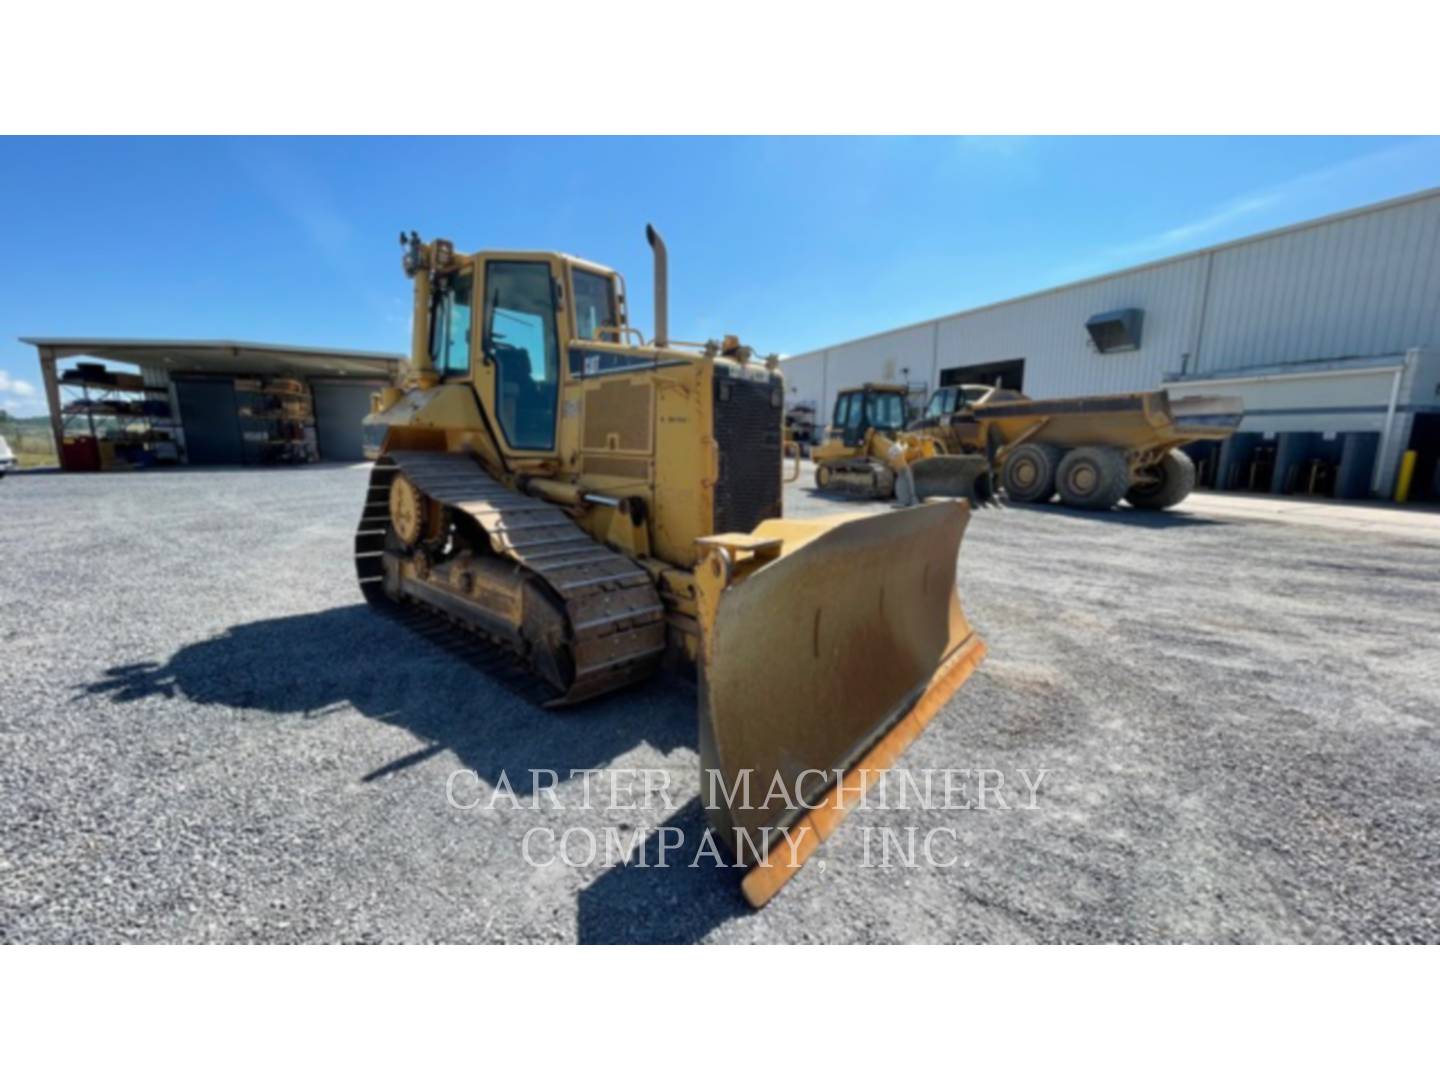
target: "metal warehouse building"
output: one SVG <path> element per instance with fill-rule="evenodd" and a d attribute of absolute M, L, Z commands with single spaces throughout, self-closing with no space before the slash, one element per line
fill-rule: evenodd
<path fill-rule="evenodd" d="M 1390 497 L 1400 461 L 1407 448 L 1417 451 L 1414 496 L 1434 499 L 1440 435 L 1440 192 L 1439 188 L 802 354 L 784 360 L 789 406 L 811 405 L 824 423 L 840 389 L 870 381 L 907 382 L 918 401 L 939 385 L 1000 382 L 1035 398 L 1148 390 L 1235 395 L 1244 400 L 1247 415 L 1238 433 L 1223 444 L 1194 447 L 1203 482 L 1218 489 Z"/>

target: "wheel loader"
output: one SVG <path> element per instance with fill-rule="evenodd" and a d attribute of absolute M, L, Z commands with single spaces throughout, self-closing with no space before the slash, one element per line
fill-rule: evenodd
<path fill-rule="evenodd" d="M 984 505 L 991 499 L 990 464 L 983 454 L 951 453 L 943 442 L 925 433 L 905 433 L 907 387 L 896 385 L 869 383 L 839 391 L 827 440 L 811 452 L 816 465 L 816 485 L 821 491 L 842 493 L 863 498 L 896 499 L 902 505 L 912 505 L 929 497 L 968 498 L 974 505 Z"/>
<path fill-rule="evenodd" d="M 397 383 L 377 394 L 363 427 L 373 469 L 354 545 L 359 587 L 375 606 L 463 630 L 520 659 L 558 706 L 568 706 L 648 680 L 667 657 L 694 662 L 697 676 L 701 796 L 712 832 L 745 871 L 741 891 L 758 908 L 775 894 L 968 677 L 986 650 L 964 616 L 956 588 L 957 556 L 970 509 L 961 501 L 935 502 L 890 514 L 787 520 L 781 517 L 784 386 L 775 356 L 763 360 L 734 338 L 694 345 L 668 339 L 666 245 L 654 228 L 646 228 L 655 266 L 655 333 L 649 342 L 628 323 L 623 278 L 603 265 L 560 253 L 500 251 L 460 254 L 449 240 L 401 236 L 414 293 L 412 353 Z"/>
<path fill-rule="evenodd" d="M 983 453 L 996 463 L 1000 486 L 1014 503 L 1045 503 L 1057 495 L 1066 506 L 1094 510 L 1110 509 L 1123 498 L 1135 508 L 1161 510 L 1177 505 L 1193 491 L 1196 467 L 1180 447 L 1195 441 L 1226 438 L 1235 431 L 1244 415 L 1240 398 L 1196 395 L 1173 399 L 1163 391 L 1033 401 L 1016 390 L 984 385 L 952 385 L 935 390 L 922 417 L 909 426 L 909 435 L 937 440 L 950 454 Z"/>

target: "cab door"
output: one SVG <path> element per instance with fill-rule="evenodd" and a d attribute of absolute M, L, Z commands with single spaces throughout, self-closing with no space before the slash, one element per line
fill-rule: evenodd
<path fill-rule="evenodd" d="M 863 391 L 848 391 L 840 394 L 836 402 L 832 425 L 832 432 L 846 447 L 854 447 L 861 444 L 866 433 L 864 401 L 865 395 Z"/>
<path fill-rule="evenodd" d="M 557 457 L 562 361 L 560 311 L 563 292 L 556 262 L 543 256 L 519 254 L 489 256 L 476 260 L 478 325 L 476 335 L 475 385 L 507 455 L 518 457 Z"/>

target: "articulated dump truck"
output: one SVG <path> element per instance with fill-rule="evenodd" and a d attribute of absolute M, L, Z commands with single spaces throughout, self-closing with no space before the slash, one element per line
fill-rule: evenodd
<path fill-rule="evenodd" d="M 1190 494 L 1196 481 L 1195 465 L 1180 448 L 1195 441 L 1226 438 L 1236 430 L 1244 414 L 1240 398 L 1200 395 L 1171 399 L 1166 390 L 1034 401 L 1015 391 L 992 386 L 955 385 L 934 391 L 923 417 L 909 424 L 909 434 L 937 439 L 949 454 L 983 453 L 996 464 L 999 484 L 1013 503 L 1046 503 L 1057 495 L 1066 506 L 1094 510 L 1108 509 L 1123 499 L 1136 508 L 1160 510 L 1176 505 Z"/>
<path fill-rule="evenodd" d="M 397 385 L 378 393 L 364 429 L 374 467 L 354 546 L 360 587 L 370 604 L 473 634 L 519 658 L 560 707 L 647 680 L 668 655 L 697 665 L 701 799 L 714 834 L 745 870 L 741 890 L 757 908 L 769 900 L 962 684 L 984 655 L 984 646 L 965 619 L 956 590 L 957 555 L 970 511 L 962 501 L 939 501 L 886 515 L 784 520 L 781 516 L 784 387 L 775 356 L 761 360 L 735 339 L 692 346 L 667 339 L 666 250 L 657 232 L 647 229 L 655 264 L 655 336 L 648 343 L 627 321 L 623 280 L 614 270 L 560 253 L 456 251 L 449 241 L 404 237 L 404 267 L 415 288 L 411 358 Z"/>

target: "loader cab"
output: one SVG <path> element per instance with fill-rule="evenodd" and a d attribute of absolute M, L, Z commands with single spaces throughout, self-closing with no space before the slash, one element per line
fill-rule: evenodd
<path fill-rule="evenodd" d="M 904 427 L 906 394 L 902 387 L 867 384 L 862 387 L 841 391 L 837 398 L 833 416 L 831 434 L 847 446 L 860 446 L 871 428 L 891 436 Z"/>

